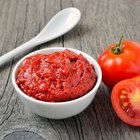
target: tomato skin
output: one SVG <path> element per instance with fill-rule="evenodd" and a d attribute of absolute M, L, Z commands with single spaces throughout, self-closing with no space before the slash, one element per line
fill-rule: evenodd
<path fill-rule="evenodd" d="M 111 100 L 113 108 L 117 115 L 121 120 L 127 124 L 134 126 L 140 126 L 140 76 L 135 77 L 130 79 L 123 80 L 116 84 L 113 89 L 111 95 Z M 131 104 L 129 109 L 130 113 L 124 109 L 121 105 L 121 104 L 122 100 L 123 102 L 124 105 L 126 103 Z M 122 94 L 127 96 L 125 100 L 124 98 L 123 100 L 120 98 Z M 129 91 L 124 94 L 121 93 L 122 89 L 123 90 Z M 128 98 L 130 99 L 127 99 Z"/>
<path fill-rule="evenodd" d="M 112 44 L 107 47 L 103 53 L 99 56 L 98 61 L 99 64 L 102 70 L 103 78 L 103 80 L 104 84 L 111 88 L 120 81 L 126 79 L 127 79 L 140 75 L 140 44 L 137 43 L 133 41 L 129 40 L 125 40 L 124 42 L 123 40 L 123 49 L 121 53 L 119 54 L 113 54 L 111 50 L 111 48 L 115 46 L 117 44 Z"/>

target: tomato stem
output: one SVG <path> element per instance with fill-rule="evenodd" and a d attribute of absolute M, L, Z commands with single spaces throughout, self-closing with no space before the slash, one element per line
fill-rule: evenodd
<path fill-rule="evenodd" d="M 112 53 L 114 54 L 118 54 L 122 53 L 123 49 L 123 47 L 124 35 L 122 33 L 122 36 L 121 36 L 118 44 L 117 42 L 115 46 L 111 48 Z"/>

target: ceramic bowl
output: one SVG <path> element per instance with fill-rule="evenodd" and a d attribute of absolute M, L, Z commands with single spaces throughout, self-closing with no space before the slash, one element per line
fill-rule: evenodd
<path fill-rule="evenodd" d="M 72 101 L 60 102 L 47 102 L 38 100 L 28 96 L 20 90 L 16 83 L 16 77 L 17 71 L 22 64 L 25 58 L 36 54 L 49 54 L 57 51 L 61 51 L 65 50 L 66 48 L 60 47 L 56 47 L 52 48 L 48 48 L 36 51 L 27 55 L 18 62 L 14 68 L 13 72 L 12 73 L 12 82 L 15 89 L 21 100 L 26 108 L 30 111 L 40 116 L 52 119 L 64 119 L 78 114 L 88 107 L 88 106 L 92 101 L 100 85 L 102 77 L 102 75 L 100 67 L 96 60 L 87 54 L 81 51 L 75 49 L 67 48 L 67 50 L 68 49 L 78 54 L 80 54 L 81 53 L 90 63 L 94 65 L 94 68 L 97 76 L 97 80 L 95 85 L 92 90 L 85 95 L 77 99 L 71 100 Z"/>

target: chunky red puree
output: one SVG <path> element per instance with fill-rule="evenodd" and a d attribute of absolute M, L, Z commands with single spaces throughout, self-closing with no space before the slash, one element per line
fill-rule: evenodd
<path fill-rule="evenodd" d="M 21 67 L 19 68 L 16 79 L 17 84 L 22 91 L 29 96 L 30 96 L 39 100 L 51 102 L 59 102 L 66 101 L 78 98 L 84 95 L 91 90 L 94 86 L 96 82 L 96 76 L 93 65 L 89 64 L 89 63 L 82 55 L 78 55 L 71 51 L 67 49 L 66 50 L 59 52 L 55 52 L 51 54 L 39 54 L 26 58 L 23 63 Z"/>

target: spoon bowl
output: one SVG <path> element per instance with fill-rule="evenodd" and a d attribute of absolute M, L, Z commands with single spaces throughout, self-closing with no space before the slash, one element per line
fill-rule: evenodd
<path fill-rule="evenodd" d="M 74 8 L 67 8 L 61 11 L 50 20 L 50 21 L 43 29 L 36 37 L 36 38 L 40 38 L 39 39 L 46 42 L 47 41 L 51 40 L 64 34 L 69 31 L 79 22 L 81 15 L 80 11 L 78 9 Z M 47 33 L 47 38 L 46 36 Z"/>

